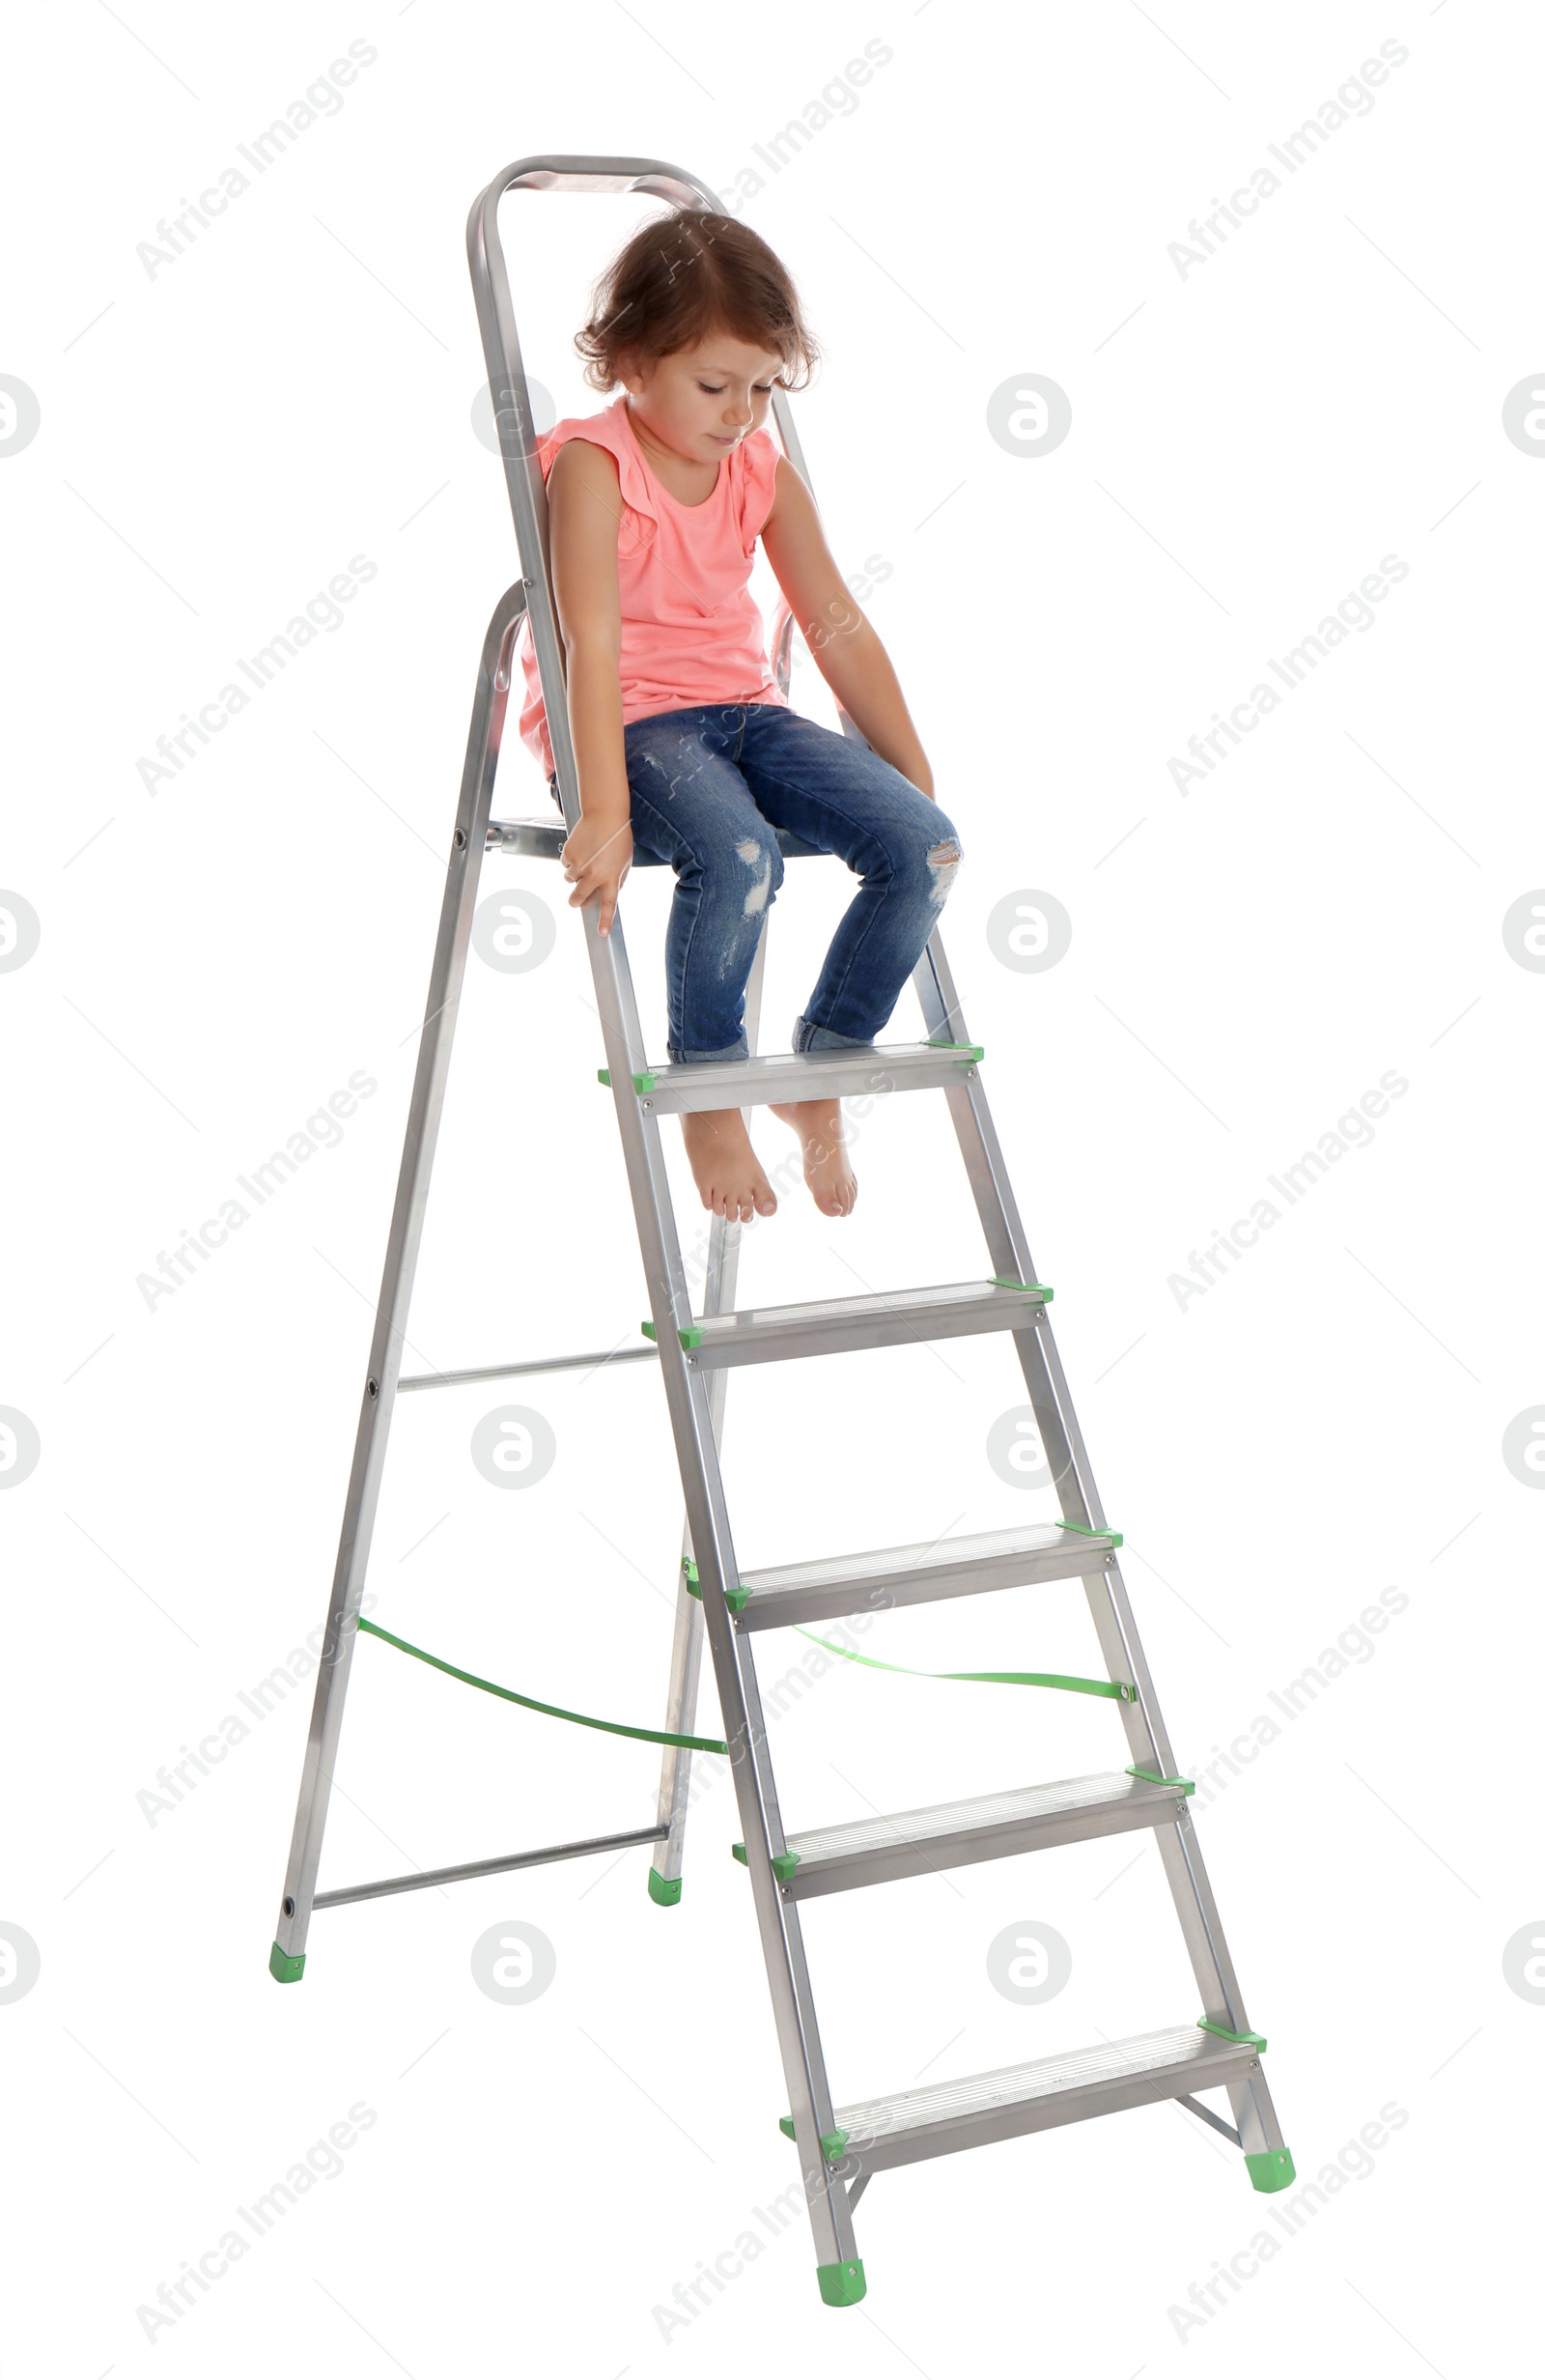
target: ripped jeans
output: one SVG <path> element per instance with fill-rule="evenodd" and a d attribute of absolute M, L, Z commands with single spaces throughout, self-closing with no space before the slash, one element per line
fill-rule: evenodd
<path fill-rule="evenodd" d="M 961 847 L 951 822 L 929 797 L 870 749 L 778 703 L 707 704 L 636 720 L 624 728 L 634 841 L 672 865 L 677 879 L 666 935 L 669 1055 L 675 1061 L 733 1060 L 747 1053 L 743 999 L 766 915 L 781 884 L 785 865 L 772 830 L 780 828 L 843 860 L 861 881 L 831 940 L 819 978 L 792 1035 L 795 1052 L 870 1044 L 885 1024 L 932 932 L 958 869 Z"/>

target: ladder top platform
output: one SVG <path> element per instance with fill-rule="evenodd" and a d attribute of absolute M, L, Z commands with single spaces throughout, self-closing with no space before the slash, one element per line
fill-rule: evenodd
<path fill-rule="evenodd" d="M 553 861 L 559 860 L 569 831 L 561 817 L 489 820 L 485 849 Z M 787 830 L 775 830 L 777 846 L 785 858 L 828 856 Z M 659 856 L 635 845 L 632 864 L 639 867 L 667 865 Z"/>

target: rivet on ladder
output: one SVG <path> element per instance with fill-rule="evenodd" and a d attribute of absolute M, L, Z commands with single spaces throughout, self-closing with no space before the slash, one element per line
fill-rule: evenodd
<path fill-rule="evenodd" d="M 374 1378 L 367 1380 L 367 1393 L 370 1398 L 375 1400 L 379 1395 L 379 1383 Z"/>
<path fill-rule="evenodd" d="M 294 1897 L 286 1896 L 282 1905 L 283 1914 L 288 1918 L 295 1914 L 295 1905 Z"/>
<path fill-rule="evenodd" d="M 455 832 L 454 840 L 456 849 L 461 850 L 465 849 L 467 840 L 464 831 L 459 828 Z"/>

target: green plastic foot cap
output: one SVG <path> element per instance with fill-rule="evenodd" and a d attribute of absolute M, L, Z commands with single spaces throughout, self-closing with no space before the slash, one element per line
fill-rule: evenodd
<path fill-rule="evenodd" d="M 1290 2187 L 1297 2178 L 1292 2154 L 1285 2148 L 1246 2154 L 1245 2162 L 1254 2190 L 1263 2193 L 1272 2193 Z"/>
<path fill-rule="evenodd" d="M 290 1983 L 302 1979 L 306 1953 L 293 1954 L 285 1952 L 275 1940 L 271 1948 L 268 1965 L 270 1973 L 279 1983 Z"/>
<path fill-rule="evenodd" d="M 681 1899 L 683 1879 L 667 1879 L 651 1866 L 648 1876 L 648 1887 L 650 1898 L 659 1906 L 676 1906 Z"/>
<path fill-rule="evenodd" d="M 866 2289 L 862 2261 L 858 2259 L 851 2262 L 818 2265 L 817 2276 L 822 2301 L 829 2306 L 838 2307 L 854 2305 L 865 2297 Z"/>

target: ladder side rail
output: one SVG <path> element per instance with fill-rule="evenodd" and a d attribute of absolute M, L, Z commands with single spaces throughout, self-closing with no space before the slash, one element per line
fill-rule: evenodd
<path fill-rule="evenodd" d="M 786 455 L 804 482 L 819 514 L 819 505 L 787 394 L 781 386 L 774 386 L 772 395 L 771 407 Z"/>
<path fill-rule="evenodd" d="M 756 1913 L 819 2263 L 850 2262 L 857 2253 L 845 2192 L 821 2154 L 820 2136 L 833 2129 L 832 2106 L 796 1911 L 782 1900 L 772 1859 L 786 1849 L 754 1673 L 744 1664 L 723 1591 L 739 1578 L 705 1374 L 697 1369 L 678 1335 L 692 1322 L 658 1119 L 632 1088 L 626 1058 L 641 1035 L 620 931 L 601 937 L 594 908 L 585 908 L 583 919 L 660 1353 L 660 1364 L 677 1453 L 701 1594 L 702 1617 L 713 1658 Z"/>
<path fill-rule="evenodd" d="M 464 969 L 511 677 L 514 638 L 524 608 L 523 589 L 517 583 L 496 604 L 484 640 L 399 1176 L 373 1333 L 277 1933 L 276 1951 L 285 1962 L 303 1958 L 375 1519 Z"/>
<path fill-rule="evenodd" d="M 786 1849 L 755 1676 L 733 1627 L 723 1591 L 739 1577 L 719 1469 L 706 1374 L 699 1373 L 675 1333 L 674 1313 L 687 1302 L 657 1121 L 643 1113 L 648 1103 L 619 1091 L 616 1103 L 645 1256 L 666 1395 L 682 1473 L 706 1632 L 712 1651 L 756 1911 L 820 2262 L 847 2262 L 857 2254 L 845 2196 L 822 2157 L 818 2139 L 833 2128 L 831 2104 L 797 1914 L 782 1899 L 772 1861 Z M 599 934 L 587 912 L 598 987 L 618 999 L 622 953 L 598 953 Z M 613 1066 L 613 1085 L 626 1081 Z"/>
<path fill-rule="evenodd" d="M 819 2136 L 833 2129 L 831 2104 L 796 1912 L 782 1902 L 772 1861 L 785 1848 L 753 1671 L 744 1677 L 723 1590 L 738 1578 L 705 1374 L 695 1371 L 678 1334 L 693 1323 L 657 1119 L 631 1085 L 646 1059 L 620 921 L 602 938 L 595 908 L 580 911 L 639 1239 L 702 1598 L 702 1616 L 713 1656 L 775 2023 L 819 2261 L 851 2262 L 857 2252 L 845 2190 L 823 2157 Z M 506 394 L 500 438 L 562 807 L 571 828 L 579 815 L 576 768 L 567 716 L 565 670 L 550 586 L 546 498 L 496 216 L 498 199 L 523 176 L 519 167 L 489 185 L 468 217 L 468 256 L 495 411 Z"/>
<path fill-rule="evenodd" d="M 547 496 L 497 216 L 499 203 L 507 191 L 517 188 L 631 190 L 685 202 L 714 203 L 713 194 L 693 177 L 657 160 L 550 157 L 521 159 L 493 178 L 470 210 L 466 231 L 467 254 L 498 437 L 528 601 L 528 611 L 565 820 L 572 830 L 577 819 L 577 784 L 567 711 L 566 674 L 551 590 Z"/>
<path fill-rule="evenodd" d="M 786 393 L 776 386 L 772 395 L 772 410 L 786 455 L 799 473 L 820 519 L 820 504 Z M 785 696 L 789 695 L 792 671 L 792 638 L 798 625 L 785 596 L 779 598 L 770 635 L 770 654 L 776 683 Z M 833 694 L 840 730 L 848 738 L 868 747 L 868 740 Z M 801 640 L 810 648 L 801 629 Z"/>
<path fill-rule="evenodd" d="M 469 212 L 466 234 L 469 268 L 522 572 L 527 612 L 564 821 L 572 831 L 580 814 L 576 765 L 567 709 L 566 662 L 551 585 L 548 502 L 497 216 L 501 197 L 514 188 L 636 190 L 680 200 L 710 195 L 694 178 L 658 160 L 552 157 L 524 158 L 494 177 Z M 608 979 L 627 984 L 626 1000 L 602 998 L 597 975 L 606 1056 L 620 1119 L 632 1073 L 645 1070 L 646 1055 L 632 995 L 621 918 L 615 916 L 605 949 Z M 593 909 L 582 913 L 594 970 L 599 937 Z M 690 1325 L 690 1305 L 683 1291 L 672 1303 L 681 1307 L 671 1331 Z M 675 1289 L 682 1279 L 678 1253 Z"/>
<path fill-rule="evenodd" d="M 497 431 L 527 600 L 527 618 L 543 689 L 561 690 L 565 699 L 546 702 L 548 727 L 566 824 L 573 829 L 578 814 L 569 796 L 576 778 L 566 702 L 566 675 L 550 586 L 548 510 L 545 483 L 536 453 L 537 439 L 495 218 L 500 186 L 496 182 L 474 204 L 467 224 L 468 258 Z"/>
<path fill-rule="evenodd" d="M 1155 1831 L 1207 2018 L 1241 2032 L 1249 2030 L 1242 1995 L 1189 1813 Z M 1012 1334 L 1065 1517 L 1083 1527 L 1103 1527 L 1106 1521 L 1046 1309 L 1042 1308 L 1032 1330 Z M 1083 1579 L 1092 1619 L 1112 1678 L 1127 1678 L 1138 1688 L 1138 1701 L 1119 1708 L 1136 1766 L 1153 1765 L 1162 1776 L 1175 1773 L 1174 1757 L 1118 1564 Z M 979 1076 L 945 1093 L 996 1271 L 1016 1267 L 1024 1280 L 1037 1277 Z M 913 977 L 930 1033 L 966 1035 L 960 1002 L 937 931 Z"/>

